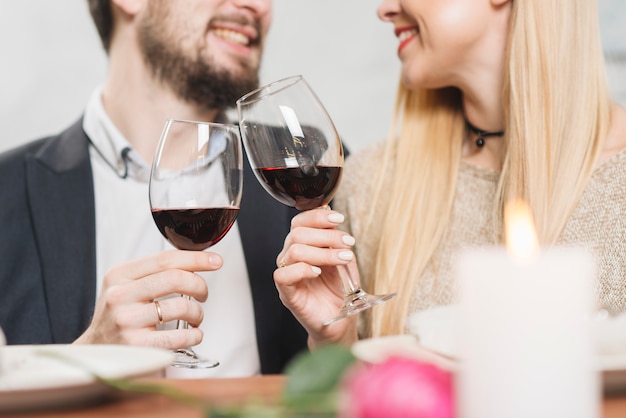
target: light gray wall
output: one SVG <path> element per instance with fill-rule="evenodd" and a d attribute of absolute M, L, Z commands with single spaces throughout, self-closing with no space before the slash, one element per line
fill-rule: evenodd
<path fill-rule="evenodd" d="M 262 69 L 262 81 L 268 82 L 293 74 L 303 74 L 319 95 L 333 118 L 341 135 L 351 149 L 355 150 L 385 137 L 391 117 L 399 69 L 396 53 L 397 44 L 390 25 L 379 21 L 375 14 L 380 0 L 274 0 L 275 17 Z M 94 87 L 102 82 L 106 69 L 106 59 L 88 13 L 85 0 L 0 0 L 0 117 L 0 151 L 40 136 L 57 132 L 79 117 Z M 626 0 L 598 0 L 601 7 L 605 42 L 610 51 L 609 79 L 617 100 L 626 106 Z"/>
<path fill-rule="evenodd" d="M 397 44 L 392 25 L 380 21 L 375 13 L 380 0 L 275 0 L 275 23 L 271 31 L 262 72 L 263 79 L 270 80 L 293 74 L 303 74 L 319 96 L 333 119 L 340 134 L 353 150 L 375 141 L 382 140 L 387 134 L 393 109 L 400 65 L 396 55 Z"/>
<path fill-rule="evenodd" d="M 70 123 L 80 115 L 93 87 L 103 79 L 106 63 L 95 30 L 89 19 L 85 0 L 0 0 L 0 53 L 2 60 L 0 67 L 0 121 L 2 128 L 0 139 L 0 149 L 8 148 L 39 136 L 56 132 Z"/>
<path fill-rule="evenodd" d="M 600 8 L 600 17 L 604 48 L 606 53 L 607 65 L 607 74 L 614 97 L 622 106 L 626 107 L 626 0 L 598 0 Z"/>
<path fill-rule="evenodd" d="M 275 17 L 262 68 L 262 81 L 267 82 L 293 74 L 302 74 L 314 88 L 332 116 L 341 135 L 352 150 L 383 138 L 387 132 L 393 104 L 399 65 L 395 55 L 396 43 L 391 26 L 379 21 L 376 16 L 377 0 L 274 0 Z M 80 114 L 94 87 L 102 82 L 106 69 L 106 60 L 88 12 L 85 0 L 0 0 L 0 52 L 3 60 L 0 66 L 0 121 L 2 128 L 0 151 L 38 137 L 57 132 L 75 120 Z"/>

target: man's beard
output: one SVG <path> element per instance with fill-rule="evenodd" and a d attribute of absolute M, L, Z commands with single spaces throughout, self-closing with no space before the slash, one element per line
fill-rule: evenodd
<path fill-rule="evenodd" d="M 139 31 L 139 43 L 145 61 L 156 79 L 170 87 L 175 94 L 184 101 L 200 106 L 208 110 L 222 110 L 234 106 L 237 99 L 247 93 L 257 88 L 259 84 L 258 68 L 245 63 L 241 64 L 241 70 L 235 73 L 223 68 L 210 57 L 198 50 L 195 57 L 189 52 L 181 49 L 175 42 L 176 37 L 164 28 L 167 17 L 160 12 L 150 13 L 143 21 Z"/>

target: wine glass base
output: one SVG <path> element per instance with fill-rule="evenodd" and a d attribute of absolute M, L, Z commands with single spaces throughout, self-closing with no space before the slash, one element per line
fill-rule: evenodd
<path fill-rule="evenodd" d="M 359 291 L 346 296 L 344 300 L 344 305 L 338 315 L 330 319 L 323 322 L 322 325 L 326 326 L 355 314 L 363 311 L 388 300 L 394 297 L 397 293 L 393 293 L 381 296 L 371 295 L 362 290 L 357 290 Z"/>
<path fill-rule="evenodd" d="M 175 355 L 175 359 L 171 366 L 180 368 L 201 369 L 211 368 L 216 367 L 220 364 L 218 361 L 200 357 L 190 348 L 182 348 L 174 351 Z"/>

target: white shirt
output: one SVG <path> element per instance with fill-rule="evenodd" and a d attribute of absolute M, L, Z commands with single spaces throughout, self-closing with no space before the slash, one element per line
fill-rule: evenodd
<path fill-rule="evenodd" d="M 115 265 L 173 248 L 160 233 L 152 218 L 148 197 L 150 168 L 140 155 L 134 151 L 128 142 L 114 125 L 104 110 L 101 97 L 102 89 L 98 88 L 93 94 L 85 111 L 83 127 L 91 141 L 90 154 L 94 180 L 96 219 L 97 294 L 99 294 L 105 273 Z M 228 234 L 209 250 L 221 254 L 224 260 L 223 266 L 219 271 L 200 273 L 208 283 L 209 299 L 203 304 L 204 319 L 200 327 L 204 333 L 203 341 L 193 349 L 200 355 L 220 361 L 220 366 L 210 369 L 184 369 L 171 367 L 166 371 L 167 377 L 236 377 L 260 374 L 260 362 L 257 347 L 253 307 L 248 275 L 237 223 L 236 222 Z M 125 148 L 129 149 L 127 156 L 128 166 L 127 178 L 123 178 L 125 169 L 122 153 Z M 174 328 L 175 321 L 166 325 Z"/>

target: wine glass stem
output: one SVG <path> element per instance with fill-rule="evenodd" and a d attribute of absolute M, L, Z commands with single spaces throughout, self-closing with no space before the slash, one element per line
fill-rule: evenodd
<path fill-rule="evenodd" d="M 176 329 L 180 330 L 183 329 L 188 329 L 188 322 L 184 320 L 180 319 L 178 319 L 177 322 Z M 181 294 L 180 296 L 189 300 L 192 298 L 190 296 Z"/>
<path fill-rule="evenodd" d="M 190 347 L 185 347 L 174 350 L 176 356 L 173 365 L 174 367 L 198 369 L 211 368 L 218 366 L 220 363 L 209 358 L 201 357 Z M 187 321 L 178 318 L 176 326 L 178 330 L 189 328 Z M 181 294 L 180 296 L 190 300 L 190 296 Z"/>
<path fill-rule="evenodd" d="M 337 268 L 339 274 L 344 288 L 344 295 L 351 295 L 356 293 L 360 290 L 360 286 L 352 277 L 350 273 L 347 265 L 338 265 Z"/>

